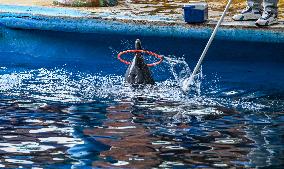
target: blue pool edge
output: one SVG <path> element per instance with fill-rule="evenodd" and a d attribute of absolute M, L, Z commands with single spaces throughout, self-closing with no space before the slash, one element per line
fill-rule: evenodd
<path fill-rule="evenodd" d="M 89 13 L 71 9 L 39 7 L 18 7 L 14 9 L 13 6 L 8 6 L 12 9 L 4 8 L 7 10 L 0 12 L 0 24 L 5 27 L 17 29 L 30 29 L 41 30 L 56 31 L 71 32 L 88 33 L 111 34 L 133 35 L 138 36 L 153 36 L 179 38 L 192 38 L 205 39 L 209 38 L 214 27 L 214 24 L 193 25 L 160 21 L 154 21 L 127 19 L 127 20 L 111 18 L 107 19 L 92 15 Z M 229 25 L 223 25 L 217 33 L 216 39 L 225 40 L 244 41 L 261 42 L 284 43 L 284 28 L 262 29 L 247 27 L 240 27 Z M 0 5 L 0 9 L 5 7 Z"/>

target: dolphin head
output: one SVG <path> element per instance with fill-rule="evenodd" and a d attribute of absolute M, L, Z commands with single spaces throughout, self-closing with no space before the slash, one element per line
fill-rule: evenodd
<path fill-rule="evenodd" d="M 142 47 L 140 39 L 137 39 L 135 42 L 135 49 L 138 50 L 142 50 Z"/>

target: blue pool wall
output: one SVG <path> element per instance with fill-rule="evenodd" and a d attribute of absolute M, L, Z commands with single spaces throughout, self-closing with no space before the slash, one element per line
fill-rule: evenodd
<path fill-rule="evenodd" d="M 139 22 L 135 22 L 131 23 L 120 21 L 114 21 L 98 19 L 88 18 L 58 18 L 43 16 L 45 17 L 37 16 L 30 16 L 24 15 L 22 16 L 18 14 L 15 16 L 11 15 L 7 16 L 0 16 L 0 23 L 4 26 L 12 28 L 30 29 L 47 30 L 69 32 L 91 33 L 110 34 L 122 34 L 126 35 L 149 36 L 169 37 L 176 38 L 189 38 L 208 39 L 212 32 L 213 28 L 209 27 L 205 27 L 175 26 L 170 26 L 166 25 L 164 26 L 157 24 L 144 24 Z M 269 42 L 284 43 L 284 35 L 283 30 L 267 30 L 249 29 L 251 28 L 243 29 L 237 28 L 231 27 L 233 28 L 220 28 L 215 39 L 226 40 L 248 41 L 257 42 Z"/>
<path fill-rule="evenodd" d="M 0 32 L 0 56 L 1 60 L 0 67 L 8 67 L 10 71 L 18 71 L 22 68 L 23 71 L 42 68 L 52 69 L 57 68 L 72 69 L 71 72 L 96 73 L 100 73 L 104 75 L 114 74 L 121 75 L 125 73 L 127 66 L 118 61 L 116 57 L 119 52 L 134 47 L 134 42 L 136 38 L 141 38 L 144 48 L 167 56 L 172 55 L 179 57 L 184 57 L 192 69 L 194 67 L 206 43 L 207 39 L 194 39 L 182 38 L 138 36 L 130 35 L 83 33 L 77 33 L 50 31 L 15 29 L 1 27 Z M 203 72 L 206 77 L 206 81 L 215 80 L 216 77 L 221 80 L 231 84 L 224 83 L 224 86 L 242 86 L 255 88 L 257 84 L 259 87 L 278 88 L 282 90 L 284 87 L 284 59 L 283 57 L 284 43 L 278 43 L 233 41 L 216 39 L 203 63 Z M 164 63 L 159 66 L 151 68 L 156 80 L 167 80 L 170 76 L 168 65 Z"/>
<path fill-rule="evenodd" d="M 150 18 L 153 19 L 161 20 L 161 22 L 151 22 L 135 20 L 135 18 L 116 21 L 115 16 L 111 19 L 101 19 L 104 18 L 108 18 L 108 13 L 97 14 L 93 14 L 90 12 L 76 10 L 65 8 L 38 7 L 34 6 L 24 6 L 4 5 L 0 5 L 0 23 L 4 26 L 12 28 L 31 29 L 47 30 L 69 32 L 91 33 L 112 34 L 134 35 L 139 36 L 153 36 L 179 38 L 199 38 L 208 39 L 211 34 L 214 25 L 209 26 L 207 25 L 191 25 L 178 23 L 168 23 L 161 18 Z M 284 37 L 283 28 L 271 29 L 243 28 L 239 26 L 226 26 L 226 28 L 220 28 L 217 35 L 216 39 L 261 42 L 273 42 L 284 43 Z"/>

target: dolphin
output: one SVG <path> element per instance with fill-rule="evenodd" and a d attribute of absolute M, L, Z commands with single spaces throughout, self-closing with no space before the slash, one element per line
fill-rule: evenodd
<path fill-rule="evenodd" d="M 125 82 L 135 85 L 146 84 L 151 84 L 151 85 L 155 84 L 155 82 L 147 65 L 144 61 L 142 53 L 136 53 L 133 59 L 126 72 L 125 77 Z M 141 42 L 138 38 L 135 42 L 135 49 L 138 50 L 142 50 L 142 47 Z"/>

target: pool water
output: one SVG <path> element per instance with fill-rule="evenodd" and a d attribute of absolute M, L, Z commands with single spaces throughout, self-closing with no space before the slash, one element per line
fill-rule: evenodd
<path fill-rule="evenodd" d="M 138 37 L 113 35 L 83 34 L 26 30 L 16 30 L 1 28 L 0 69 L 0 168 L 128 168 L 213 168 L 246 167 L 281 168 L 284 164 L 284 148 L 283 144 L 284 122 L 284 71 L 283 44 L 243 42 L 216 40 L 211 48 L 191 93 L 185 95 L 179 88 L 182 79 L 189 76 L 190 69 L 196 62 L 207 40 L 199 39 L 178 39 L 162 37 Z M 154 51 L 165 56 L 165 60 L 161 65 L 151 69 L 156 80 L 156 85 L 134 88 L 124 83 L 124 76 L 127 66 L 119 62 L 116 58 L 117 53 L 123 50 L 132 49 L 136 38 L 140 38 L 145 49 Z"/>

